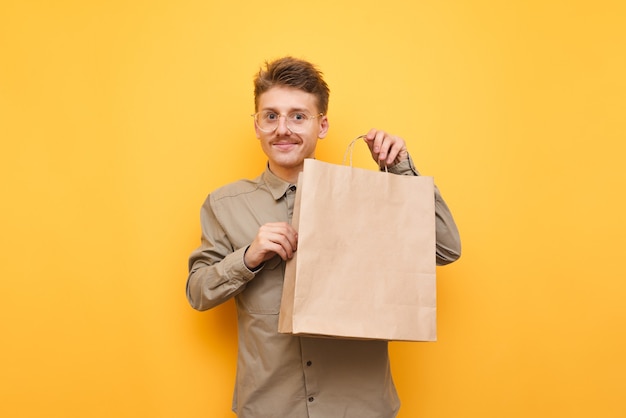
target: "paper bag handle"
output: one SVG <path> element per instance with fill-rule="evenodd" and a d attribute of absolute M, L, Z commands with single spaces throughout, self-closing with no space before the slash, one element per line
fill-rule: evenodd
<path fill-rule="evenodd" d="M 343 163 L 344 166 L 346 164 L 346 160 L 349 154 L 349 166 L 351 167 L 353 166 L 353 162 L 352 160 L 354 144 L 360 139 L 362 139 L 366 138 L 366 135 L 359 135 L 359 136 L 352 140 L 348 146 L 344 154 Z M 387 165 L 386 163 L 384 166 L 385 172 L 388 172 Z M 380 166 L 380 159 L 378 162 L 379 168 Z"/>

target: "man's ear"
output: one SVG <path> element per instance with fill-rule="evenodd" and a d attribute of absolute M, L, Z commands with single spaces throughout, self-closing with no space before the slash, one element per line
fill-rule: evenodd
<path fill-rule="evenodd" d="M 328 116 L 324 115 L 320 117 L 320 130 L 318 134 L 318 138 L 321 139 L 325 138 L 328 132 L 329 126 Z"/>
<path fill-rule="evenodd" d="M 260 139 L 261 138 L 259 130 L 256 123 L 255 123 L 253 119 L 253 123 L 256 137 L 258 138 L 256 139 Z"/>

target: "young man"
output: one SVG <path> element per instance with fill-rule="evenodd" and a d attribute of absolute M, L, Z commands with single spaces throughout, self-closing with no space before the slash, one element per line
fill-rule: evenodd
<path fill-rule="evenodd" d="M 327 113 L 329 90 L 320 72 L 309 62 L 287 57 L 266 64 L 255 77 L 255 133 L 268 160 L 266 170 L 255 180 L 242 180 L 220 188 L 208 196 L 201 210 L 202 245 L 190 255 L 187 297 L 192 307 L 198 310 L 207 310 L 234 297 L 238 315 L 238 362 L 233 409 L 240 418 L 390 418 L 396 416 L 400 405 L 390 372 L 387 342 L 301 337 L 277 333 L 285 263 L 297 251 L 298 235 L 290 224 L 297 178 L 305 158 L 314 158 L 317 140 L 326 136 L 329 128 Z M 418 175 L 402 139 L 382 131 L 371 129 L 365 139 L 374 160 L 387 165 L 389 172 L 401 175 Z M 460 255 L 460 242 L 456 225 L 437 188 L 436 201 L 437 262 L 441 265 L 455 261 Z"/>

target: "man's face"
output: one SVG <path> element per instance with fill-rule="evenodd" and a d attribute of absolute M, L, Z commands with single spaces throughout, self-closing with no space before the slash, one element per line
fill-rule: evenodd
<path fill-rule="evenodd" d="M 325 138 L 328 128 L 328 121 L 325 115 L 307 121 L 302 132 L 295 133 L 290 130 L 285 116 L 297 112 L 312 116 L 319 115 L 316 98 L 313 94 L 297 89 L 286 87 L 274 87 L 259 96 L 257 112 L 271 111 L 280 116 L 278 122 L 278 126 L 274 132 L 267 133 L 262 131 L 255 125 L 256 136 L 260 141 L 263 150 L 269 161 L 270 170 L 280 177 L 288 181 L 293 181 L 293 177 L 302 170 L 304 159 L 314 157 L 318 138 Z"/>

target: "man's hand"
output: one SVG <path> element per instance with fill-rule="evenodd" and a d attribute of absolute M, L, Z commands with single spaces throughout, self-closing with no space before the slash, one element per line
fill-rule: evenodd
<path fill-rule="evenodd" d="M 261 226 L 258 231 L 257 235 L 246 252 L 244 258 L 245 265 L 250 269 L 255 269 L 264 262 L 270 259 L 276 254 L 284 260 L 287 260 L 292 258 L 297 248 L 297 233 L 291 225 L 285 222 L 278 222 L 274 223 L 268 223 Z"/>
<path fill-rule="evenodd" d="M 374 161 L 381 167 L 385 166 L 389 167 L 393 166 L 402 161 L 408 159 L 408 154 L 405 142 L 402 138 L 391 135 L 381 130 L 371 129 L 367 134 L 364 139 L 369 148 Z"/>

